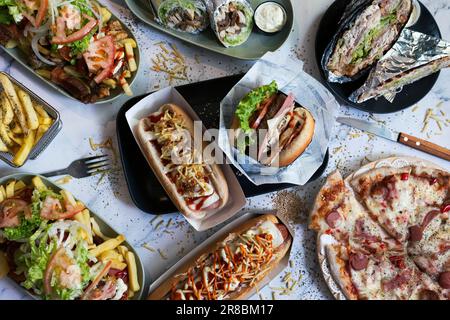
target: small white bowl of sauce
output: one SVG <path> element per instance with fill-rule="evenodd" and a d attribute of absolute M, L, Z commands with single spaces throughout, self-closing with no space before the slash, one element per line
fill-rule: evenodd
<path fill-rule="evenodd" d="M 260 4 L 256 9 L 254 15 L 254 20 L 257 27 L 263 32 L 268 34 L 272 34 L 278 32 L 283 29 L 286 24 L 287 20 L 287 16 L 286 11 L 283 6 L 276 2 L 270 1 Z"/>

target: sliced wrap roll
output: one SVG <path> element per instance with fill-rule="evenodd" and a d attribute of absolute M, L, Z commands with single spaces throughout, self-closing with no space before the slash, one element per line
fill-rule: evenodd
<path fill-rule="evenodd" d="M 208 27 L 209 23 L 208 15 L 206 11 L 206 8 L 202 0 L 151 0 L 157 9 L 159 22 L 165 26 L 178 31 L 186 32 L 196 34 L 204 30 Z"/>
<path fill-rule="evenodd" d="M 388 53 L 380 60 L 375 68 L 373 68 L 365 84 L 350 96 L 350 100 L 356 103 L 361 103 L 370 99 L 390 94 L 394 94 L 404 86 L 410 84 L 438 71 L 443 68 L 450 67 L 450 43 L 434 37 L 407 29 L 405 29 L 398 41 Z"/>
<path fill-rule="evenodd" d="M 395 44 L 401 32 L 408 22 L 412 12 L 413 7 L 412 0 L 354 0 L 350 4 L 340 22 L 340 26 L 334 38 L 325 51 L 322 61 L 322 67 L 327 72 L 328 81 L 333 82 L 343 83 L 355 80 L 364 74 Z"/>
<path fill-rule="evenodd" d="M 218 39 L 225 47 L 232 47 L 241 45 L 246 41 L 252 32 L 253 24 L 253 16 L 254 12 L 250 4 L 245 0 L 205 0 L 206 5 L 210 20 L 210 24 Z"/>

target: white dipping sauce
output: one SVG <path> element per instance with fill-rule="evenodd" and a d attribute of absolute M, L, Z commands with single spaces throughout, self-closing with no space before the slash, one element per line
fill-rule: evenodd
<path fill-rule="evenodd" d="M 262 30 L 266 32 L 276 32 L 282 29 L 286 22 L 286 15 L 284 10 L 279 4 L 272 2 L 267 2 L 260 5 L 257 9 L 255 13 L 255 22 L 258 27 Z"/>

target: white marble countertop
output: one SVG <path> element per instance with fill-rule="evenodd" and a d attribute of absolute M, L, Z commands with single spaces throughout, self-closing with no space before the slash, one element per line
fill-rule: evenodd
<path fill-rule="evenodd" d="M 272 287 L 279 287 L 283 273 L 290 272 L 296 276 L 303 274 L 299 286 L 288 296 L 277 295 L 276 299 L 332 299 L 319 270 L 315 250 L 315 234 L 307 229 L 306 218 L 313 199 L 327 174 L 338 167 L 345 175 L 360 167 L 362 163 L 391 156 L 413 155 L 428 159 L 450 170 L 449 163 L 392 142 L 375 137 L 371 138 L 367 135 L 347 127 L 336 125 L 335 136 L 330 145 L 330 160 L 326 173 L 314 183 L 277 193 L 252 198 L 248 200 L 247 209 L 266 209 L 275 206 L 293 208 L 289 215 L 295 226 L 296 234 L 291 257 L 292 264 L 254 299 L 272 299 Z M 155 279 L 187 252 L 214 232 L 213 230 L 197 234 L 179 214 L 163 215 L 164 225 L 170 218 L 174 223 L 167 229 L 162 227 L 155 230 L 154 216 L 142 212 L 134 206 L 129 195 L 120 165 L 118 171 L 109 175 L 99 182 L 99 176 L 79 180 L 73 179 L 70 183 L 63 185 L 119 231 L 124 233 L 137 250 L 145 266 L 147 280 Z M 0 163 L 0 176 L 18 172 L 40 173 L 65 167 L 74 159 L 93 154 L 88 140 L 91 136 L 97 143 L 111 136 L 116 146 L 115 120 L 117 111 L 129 97 L 121 97 L 111 104 L 95 105 L 84 105 L 61 95 L 24 70 L 19 64 L 12 61 L 5 53 L 0 52 L 0 70 L 6 70 L 60 111 L 63 123 L 63 129 L 52 143 L 37 160 L 30 161 L 18 171 Z M 169 84 L 163 75 L 151 71 L 151 59 L 160 48 L 154 44 L 161 41 L 176 44 L 187 60 L 191 67 L 188 73 L 189 83 L 247 71 L 253 63 L 229 58 L 191 46 L 167 36 L 142 23 L 134 17 L 121 0 L 100 1 L 122 17 L 134 32 L 141 46 L 141 63 L 140 72 L 133 88 L 134 93 L 138 95 Z M 441 132 L 433 122 L 425 132 L 421 132 L 426 108 L 437 108 L 450 116 L 450 70 L 443 70 L 434 88 L 416 107 L 392 114 L 372 116 L 377 120 L 384 121 L 390 128 L 422 137 L 450 149 L 450 127 L 445 126 Z M 296 56 L 305 61 L 305 70 L 317 78 L 318 73 L 314 58 L 314 44 L 316 31 L 321 17 L 333 0 L 293 0 L 295 15 L 294 29 L 289 38 L 280 50 L 281 54 Z M 444 39 L 450 39 L 450 3 L 445 0 L 422 0 L 437 21 Z M 0 284 L 0 299 L 26 299 L 29 298 L 8 279 L 1 279 Z M 340 114 L 368 119 L 369 114 L 342 105 Z M 163 257 L 144 248 L 145 243 L 161 250 Z M 182 84 L 188 81 L 181 81 L 174 84 Z"/>

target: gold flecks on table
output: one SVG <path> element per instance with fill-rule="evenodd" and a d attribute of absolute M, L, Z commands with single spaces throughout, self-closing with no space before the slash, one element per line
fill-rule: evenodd
<path fill-rule="evenodd" d="M 150 251 L 151 252 L 156 252 L 156 249 L 151 246 L 147 243 L 145 243 L 141 246 L 144 248 Z"/>
<path fill-rule="evenodd" d="M 160 50 L 151 60 L 152 61 L 152 65 L 151 69 L 156 72 L 161 72 L 166 74 L 170 85 L 173 83 L 173 80 L 188 80 L 187 71 L 188 67 L 186 63 L 185 59 L 178 49 L 175 44 L 170 44 L 168 49 L 163 41 L 156 44 L 159 46 Z"/>

